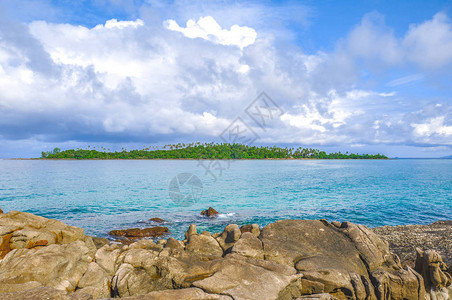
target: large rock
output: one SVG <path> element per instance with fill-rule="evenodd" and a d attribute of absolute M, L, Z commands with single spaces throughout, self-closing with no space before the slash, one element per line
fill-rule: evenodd
<path fill-rule="evenodd" d="M 452 276 L 446 271 L 447 267 L 438 253 L 433 250 L 424 251 L 418 248 L 417 251 L 417 257 L 415 265 L 415 269 L 423 276 L 425 288 L 427 293 L 426 299 L 444 300 L 448 299 L 452 299 Z"/>
<path fill-rule="evenodd" d="M 416 259 L 416 247 L 425 250 L 434 250 L 439 253 L 450 270 L 452 270 L 452 221 L 438 221 L 428 225 L 384 226 L 371 229 L 381 238 L 385 240 L 389 243 L 389 247 L 391 251 L 399 256 L 402 264 L 414 268 Z"/>
<path fill-rule="evenodd" d="M 288 275 L 272 271 L 249 263 L 242 260 L 238 260 L 232 257 L 226 257 L 221 268 L 211 276 L 201 280 L 195 281 L 193 285 L 200 288 L 209 293 L 228 295 L 236 299 L 277 299 L 281 293 L 284 293 L 286 288 L 290 287 L 290 283 L 297 281 L 301 275 Z M 295 289 L 295 293 L 301 289 L 301 286 Z"/>
<path fill-rule="evenodd" d="M 263 228 L 260 237 L 263 243 L 265 259 L 293 266 L 303 275 L 304 288 L 320 293 L 328 293 L 340 299 L 352 298 L 357 299 L 421 299 L 424 294 L 422 279 L 417 273 L 410 269 L 404 270 L 393 257 L 389 250 L 388 245 L 380 239 L 366 227 L 345 222 L 338 226 L 333 225 L 325 221 L 295 220 L 285 220 L 273 223 Z"/>
<path fill-rule="evenodd" d="M 110 288 L 109 286 L 111 278 L 104 269 L 100 267 L 97 263 L 91 262 L 89 265 L 87 270 L 81 278 L 77 285 L 77 293 L 85 293 L 91 295 L 95 299 L 102 299 L 110 297 Z"/>
<path fill-rule="evenodd" d="M 15 249 L 8 253 L 0 262 L 0 292 L 10 292 L 14 285 L 30 282 L 38 282 L 43 285 L 52 287 L 70 292 L 74 292 L 79 281 L 87 270 L 89 265 L 94 257 L 94 252 L 81 241 L 76 241 L 68 244 L 60 245 L 53 244 L 39 249 Z"/>
<path fill-rule="evenodd" d="M 188 229 L 185 233 L 185 239 L 188 241 L 190 237 L 190 236 L 198 234 L 197 233 L 197 228 L 195 224 L 190 224 L 189 228 Z"/>
<path fill-rule="evenodd" d="M 343 222 L 338 230 L 348 236 L 358 250 L 361 258 L 365 264 L 370 274 L 369 278 L 371 279 L 375 288 L 376 296 L 382 299 L 390 298 L 391 299 L 415 299 L 424 297 L 423 284 L 422 277 L 410 268 L 402 269 L 399 260 L 389 250 L 388 244 L 365 226 L 348 222 Z"/>
<path fill-rule="evenodd" d="M 242 226 L 241 225 L 240 229 L 242 233 L 246 232 L 250 232 L 256 236 L 257 238 L 260 234 L 260 228 L 258 224 L 247 224 Z"/>
<path fill-rule="evenodd" d="M 263 228 L 260 237 L 263 244 L 265 259 L 288 265 L 295 266 L 300 271 L 330 269 L 334 268 L 361 274 L 367 274 L 367 270 L 365 265 L 360 258 L 360 254 L 353 243 L 344 234 L 320 221 L 302 220 L 283 220 L 270 224 Z"/>
<path fill-rule="evenodd" d="M 11 211 L 6 214 L 0 214 L 0 260 L 9 252 L 14 249 L 34 248 L 54 244 L 67 244 L 76 241 L 83 241 L 93 245 L 90 237 L 85 236 L 83 229 L 67 225 L 59 221 L 45 218 L 28 213 L 15 211 Z"/>
<path fill-rule="evenodd" d="M 118 258 L 123 251 L 122 247 L 120 245 L 116 244 L 112 244 L 110 245 L 106 245 L 100 248 L 95 254 L 95 261 L 110 277 L 114 275 L 116 270 L 117 262 Z"/>
<path fill-rule="evenodd" d="M 214 208 L 210 207 L 206 210 L 203 210 L 201 213 L 202 216 L 205 216 L 211 218 L 215 217 L 219 214 Z"/>
<path fill-rule="evenodd" d="M 209 276 L 217 271 L 223 261 L 222 258 L 215 260 L 201 260 L 198 256 L 186 254 L 175 257 L 171 256 L 163 256 L 156 252 L 151 250 L 139 249 L 129 249 L 122 253 L 117 259 L 119 266 L 112 280 L 112 291 L 113 295 L 123 297 L 128 296 L 143 295 L 155 291 L 176 288 L 187 288 L 191 286 L 193 282 Z"/>
<path fill-rule="evenodd" d="M 189 254 L 198 256 L 202 260 L 209 260 L 214 259 L 221 258 L 223 254 L 223 250 L 218 243 L 213 237 L 201 234 L 199 235 L 194 235 L 190 236 L 188 243 L 186 245 L 185 249 Z"/>
<path fill-rule="evenodd" d="M 262 242 L 251 232 L 243 232 L 239 240 L 232 246 L 231 252 L 245 256 L 260 259 L 264 259 L 264 255 L 263 246 Z"/>
<path fill-rule="evenodd" d="M 224 230 L 216 239 L 221 247 L 222 247 L 223 251 L 227 252 L 234 244 L 234 243 L 238 241 L 241 235 L 241 232 L 237 224 L 231 224 L 227 226 L 226 226 Z"/>
<path fill-rule="evenodd" d="M 85 236 L 82 230 L 54 220 L 50 220 L 24 213 L 11 212 L 7 214 L 0 214 L 0 249 L 4 258 L 0 260 L 0 293 L 9 293 L 0 296 L 18 300 L 27 290 L 38 299 L 82 299 L 88 295 L 96 299 L 110 297 L 142 297 L 134 299 L 360 299 L 425 299 L 425 287 L 429 290 L 426 299 L 447 299 L 450 295 L 450 278 L 440 257 L 434 252 L 419 252 L 416 267 L 420 274 L 408 267 L 403 269 L 397 257 L 390 252 L 387 243 L 366 227 L 346 222 L 337 222 L 292 220 L 278 221 L 263 228 L 257 238 L 260 229 L 255 225 L 240 228 L 234 224 L 228 225 L 222 233 L 210 235 L 207 231 L 197 235 L 196 225 L 191 225 L 183 242 L 170 238 L 156 243 L 149 239 L 143 239 L 128 245 L 98 243 L 98 250 L 90 237 Z"/>

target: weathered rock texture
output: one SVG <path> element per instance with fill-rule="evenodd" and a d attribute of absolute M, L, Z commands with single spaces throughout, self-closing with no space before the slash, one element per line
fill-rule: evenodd
<path fill-rule="evenodd" d="M 402 264 L 414 268 L 416 257 L 416 247 L 425 250 L 435 250 L 441 255 L 444 261 L 449 268 L 450 273 L 452 269 L 452 221 L 439 221 L 428 225 L 416 225 L 394 226 L 385 226 L 372 229 L 377 235 L 388 242 L 391 251 L 400 257 Z"/>
<path fill-rule="evenodd" d="M 417 256 L 415 264 L 415 270 L 423 276 L 425 288 L 427 293 L 426 299 L 430 299 L 441 300 L 452 299 L 452 288 L 451 284 L 452 278 L 450 274 L 446 272 L 447 268 L 440 255 L 436 251 L 432 250 L 424 251 L 418 248 L 417 251 Z"/>
<path fill-rule="evenodd" d="M 44 218 L 27 213 L 12 211 L 7 214 L 0 215 L 1 258 L 0 263 L 0 293 L 13 292 L 35 287 L 44 286 L 54 287 L 67 292 L 74 292 L 93 259 L 97 249 L 90 237 L 85 236 L 83 229 L 70 226 L 58 221 Z"/>
<path fill-rule="evenodd" d="M 362 299 L 445 299 L 450 296 L 450 276 L 444 270 L 444 265 L 438 253 L 419 250 L 415 271 L 411 268 L 402 268 L 398 259 L 389 250 L 388 244 L 366 227 L 350 223 L 329 223 L 325 221 L 295 220 L 278 221 L 260 229 L 258 225 L 238 226 L 234 224 L 226 226 L 223 232 L 211 235 L 207 232 L 198 233 L 195 225 L 190 226 L 183 241 L 170 238 L 156 242 L 144 239 L 128 245 L 106 244 L 97 249 L 91 238 L 84 235 L 83 230 L 56 221 L 18 212 L 0 215 L 0 233 L 3 257 L 0 261 L 0 299 L 101 299 L 111 297 L 121 297 L 129 299 Z"/>

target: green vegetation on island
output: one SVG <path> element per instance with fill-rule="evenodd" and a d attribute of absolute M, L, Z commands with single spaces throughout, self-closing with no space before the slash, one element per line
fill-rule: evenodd
<path fill-rule="evenodd" d="M 53 151 L 43 152 L 41 158 L 50 159 L 387 159 L 386 155 L 378 154 L 373 155 L 369 154 L 340 153 L 342 152 L 330 153 L 316 149 L 297 147 L 299 148 L 283 148 L 275 146 L 270 147 L 260 146 L 252 146 L 240 144 L 212 143 L 198 143 L 166 145 L 161 149 L 154 147 L 144 148 L 140 150 L 126 150 L 111 152 L 104 148 L 99 150 L 93 149 L 74 149 L 62 151 L 57 147 Z"/>

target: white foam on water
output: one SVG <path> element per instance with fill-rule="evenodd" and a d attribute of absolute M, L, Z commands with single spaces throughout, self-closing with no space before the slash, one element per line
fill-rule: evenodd
<path fill-rule="evenodd" d="M 225 218 L 232 217 L 237 214 L 235 213 L 227 213 L 225 214 L 221 213 L 216 216 L 219 218 Z"/>

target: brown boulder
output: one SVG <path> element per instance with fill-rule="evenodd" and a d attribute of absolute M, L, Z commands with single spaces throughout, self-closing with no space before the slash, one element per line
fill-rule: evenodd
<path fill-rule="evenodd" d="M 160 218 L 156 217 L 149 219 L 149 221 L 157 223 L 165 223 L 166 221 Z"/>
<path fill-rule="evenodd" d="M 129 229 L 113 230 L 109 232 L 109 235 L 121 237 L 132 238 L 153 237 L 158 237 L 169 233 L 169 229 L 166 227 L 155 226 L 157 227 L 144 228 L 144 229 L 135 228 Z"/>
<path fill-rule="evenodd" d="M 219 214 L 214 208 L 210 207 L 206 210 L 203 210 L 201 213 L 201 215 L 212 218 L 213 217 L 214 217 Z"/>

